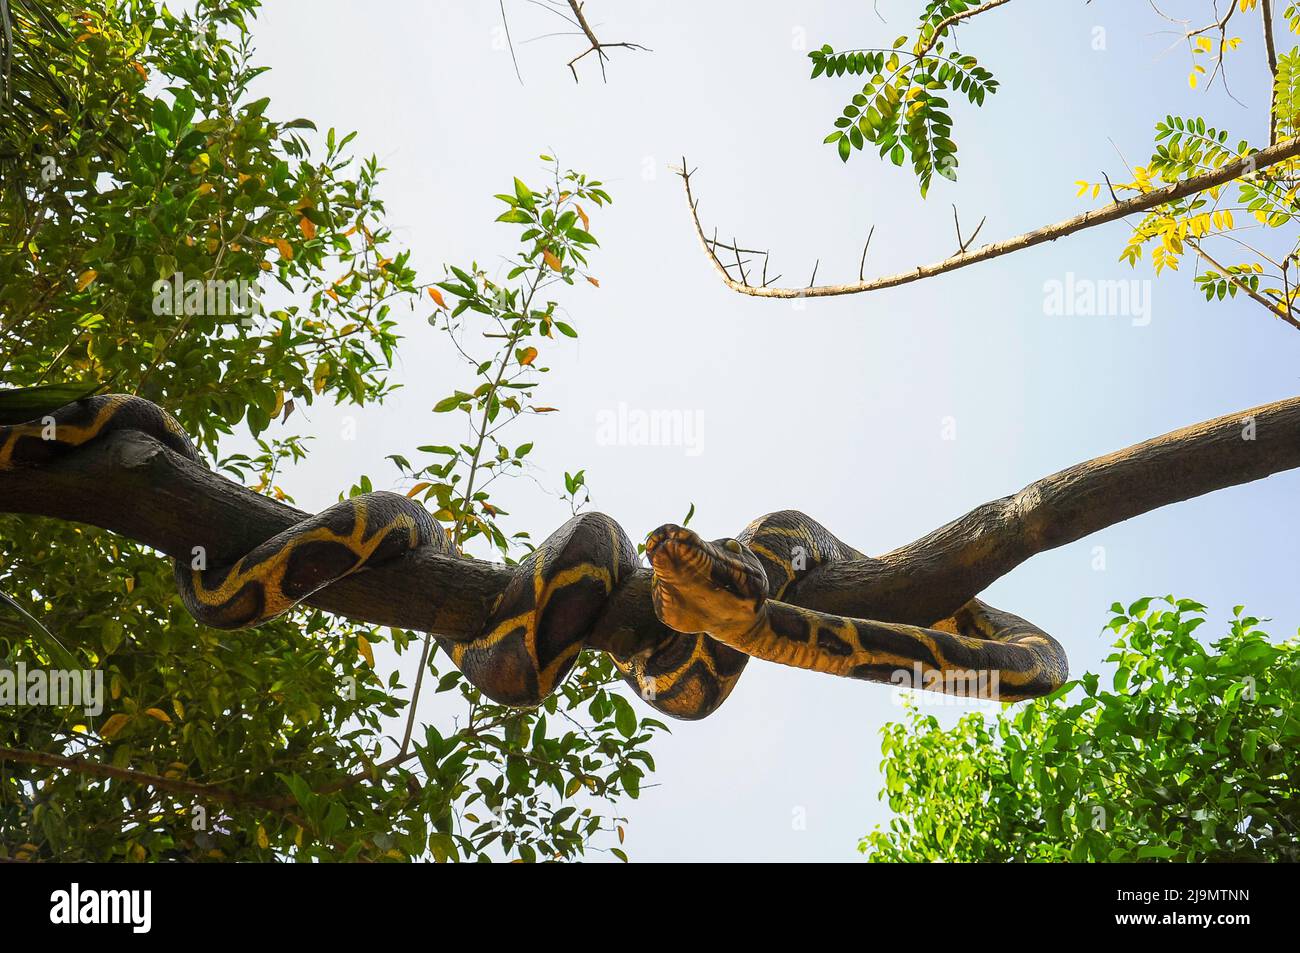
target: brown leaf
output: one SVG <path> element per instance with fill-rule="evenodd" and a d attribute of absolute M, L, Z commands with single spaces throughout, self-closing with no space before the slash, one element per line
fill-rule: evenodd
<path fill-rule="evenodd" d="M 304 216 L 300 218 L 298 225 L 305 238 L 309 240 L 314 239 L 316 235 L 316 226 L 310 219 Z"/>
<path fill-rule="evenodd" d="M 429 295 L 439 307 L 446 308 L 447 306 L 443 297 L 439 289 L 431 286 L 427 290 Z"/>
<path fill-rule="evenodd" d="M 127 725 L 130 720 L 130 716 L 123 713 L 117 713 L 108 718 L 99 730 L 100 737 L 111 738 L 119 732 Z"/>

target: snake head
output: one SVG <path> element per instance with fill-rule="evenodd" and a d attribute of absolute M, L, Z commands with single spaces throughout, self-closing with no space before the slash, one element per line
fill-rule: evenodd
<path fill-rule="evenodd" d="M 652 595 L 656 613 L 662 622 L 678 632 L 743 635 L 755 625 L 768 594 L 768 582 L 762 565 L 751 549 L 734 539 L 704 540 L 695 532 L 674 524 L 665 524 L 651 533 L 646 542 L 646 554 L 653 568 Z"/>

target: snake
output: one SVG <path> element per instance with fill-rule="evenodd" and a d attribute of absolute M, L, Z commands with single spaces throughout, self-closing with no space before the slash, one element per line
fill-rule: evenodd
<path fill-rule="evenodd" d="M 822 566 L 866 557 L 802 512 L 784 510 L 757 518 L 735 537 L 707 541 L 685 526 L 667 523 L 650 533 L 643 548 L 652 570 L 651 597 L 660 626 L 624 658 L 610 653 L 616 671 L 650 707 L 675 719 L 696 720 L 712 714 L 731 694 L 750 658 L 855 679 L 1009 702 L 1051 694 L 1069 678 L 1066 655 L 1056 639 L 1025 620 L 973 598 L 950 616 L 922 626 L 831 615 L 781 600 L 801 579 Z M 566 522 L 516 565 L 478 633 L 465 640 L 430 634 L 469 681 L 494 703 L 523 708 L 539 706 L 571 673 L 612 593 L 641 567 L 637 546 L 613 518 L 597 512 L 581 512 Z M 184 607 L 202 624 L 221 629 L 251 629 L 281 615 L 337 580 L 424 548 L 442 555 L 463 558 L 450 533 L 418 502 L 394 491 L 375 491 L 345 499 L 267 539 L 230 564 L 208 566 L 199 545 L 191 558 L 173 558 L 175 580 Z M 188 460 L 207 466 L 179 423 L 155 403 L 133 395 L 103 394 L 80 399 L 31 421 L 0 426 L 0 471 L 39 466 L 116 431 L 139 430 Z"/>

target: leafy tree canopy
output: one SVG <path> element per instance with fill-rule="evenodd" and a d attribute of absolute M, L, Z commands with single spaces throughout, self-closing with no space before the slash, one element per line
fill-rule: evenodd
<path fill-rule="evenodd" d="M 1206 608 L 1190 600 L 1169 598 L 1114 605 L 1109 629 L 1116 635 L 1108 688 L 1098 674 L 1088 674 L 1050 696 L 989 718 L 973 712 L 947 730 L 932 716 L 911 707 L 907 723 L 889 723 L 882 730 L 884 797 L 898 816 L 863 839 L 858 848 L 872 861 L 1267 861 L 1300 860 L 1300 640 L 1272 643 L 1256 619 L 1236 607 L 1227 635 L 1206 647 L 1196 636 Z"/>
<path fill-rule="evenodd" d="M 276 119 L 271 103 L 248 92 L 261 71 L 250 54 L 257 0 L 200 0 L 193 13 L 176 14 L 151 2 L 12 3 L 12 87 L 0 126 L 0 374 L 12 386 L 75 382 L 138 394 L 167 407 L 224 473 L 284 500 L 309 449 L 293 409 L 320 399 L 371 407 L 400 385 L 389 373 L 404 321 L 427 320 L 466 358 L 465 381 L 437 403 L 425 437 L 393 450 L 394 480 L 425 501 L 458 541 L 485 540 L 510 557 L 527 547 L 528 533 L 503 526 L 487 490 L 495 476 L 522 473 L 531 442 L 504 443 L 503 426 L 547 409 L 531 401 L 544 371 L 541 351 L 578 333 L 557 318 L 552 292 L 584 281 L 591 215 L 610 200 L 600 183 L 545 158 L 549 179 L 535 188 L 514 180 L 501 219 L 519 240 L 502 274 L 469 263 L 422 282 L 385 226 L 377 162 L 348 152 L 354 136 L 317 132 L 309 119 Z M 203 629 L 175 596 L 169 562 L 140 544 L 85 527 L 9 516 L 0 518 L 0 587 L 107 684 L 104 711 L 42 705 L 6 709 L 0 728 L 0 854 L 9 858 L 80 860 L 445 859 L 574 857 L 593 847 L 621 853 L 622 829 L 610 810 L 620 797 L 635 795 L 654 762 L 644 747 L 661 724 L 637 718 L 605 657 L 583 664 L 560 693 L 534 712 L 491 705 L 448 664 L 442 673 L 414 633 L 381 631 L 305 609 L 240 635 Z M 411 688 L 376 666 L 373 645 L 390 639 L 396 649 L 423 648 L 418 685 L 459 698 L 459 714 L 448 724 L 416 726 Z M 22 615 L 0 609 L 0 668 L 43 668 L 59 657 L 55 644 Z M 231 294 L 261 281 L 267 308 L 230 308 Z M 256 438 L 256 452 L 220 455 L 227 434 Z M 570 495 L 585 494 L 581 472 L 565 476 Z M 405 714 L 406 739 L 384 735 Z M 365 492 L 375 481 L 360 473 L 351 493 Z"/>

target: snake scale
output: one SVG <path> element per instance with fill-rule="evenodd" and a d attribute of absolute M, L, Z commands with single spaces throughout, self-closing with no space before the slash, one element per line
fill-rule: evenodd
<path fill-rule="evenodd" d="M 804 514 L 785 510 L 756 519 L 735 538 L 706 541 L 687 528 L 670 524 L 653 531 L 646 542 L 655 612 L 668 629 L 634 657 L 614 660 L 619 671 L 649 705 L 672 718 L 701 719 L 716 710 L 732 691 L 750 657 L 846 677 L 1012 701 L 1050 693 L 1066 680 L 1068 663 L 1059 642 L 1027 621 L 973 599 L 951 616 L 924 627 L 834 616 L 779 601 L 800 576 L 825 564 L 864 557 Z M 465 676 L 493 701 L 512 706 L 537 706 L 561 684 L 578 660 L 586 638 L 612 591 L 640 565 L 635 545 L 616 521 L 600 513 L 583 513 L 569 520 L 517 565 L 480 634 L 467 642 L 434 636 Z M 190 561 L 174 559 L 176 581 L 185 606 L 201 623 L 226 630 L 256 626 L 286 612 L 309 595 L 343 577 L 424 546 L 446 555 L 459 555 L 450 538 L 419 503 L 393 492 L 373 492 L 340 502 L 270 538 L 231 565 L 196 568 Z M 115 430 L 140 430 L 189 460 L 203 462 L 178 422 L 155 404 L 131 395 L 103 395 L 82 399 L 27 423 L 0 427 L 0 471 L 41 464 Z"/>

